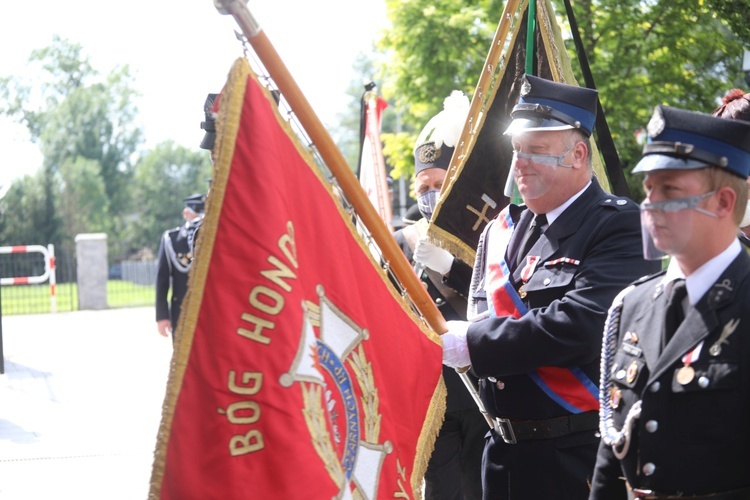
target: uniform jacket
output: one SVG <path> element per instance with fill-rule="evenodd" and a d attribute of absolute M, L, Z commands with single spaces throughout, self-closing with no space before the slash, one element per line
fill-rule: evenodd
<path fill-rule="evenodd" d="M 162 236 L 158 253 L 156 280 L 156 320 L 171 319 L 173 329 L 177 327 L 181 308 L 181 304 L 187 290 L 188 273 L 192 259 L 190 240 L 190 225 L 187 223 L 164 232 Z M 168 293 L 171 285 L 172 291 L 171 298 L 168 302 Z"/>
<path fill-rule="evenodd" d="M 594 393 L 599 380 L 599 365 L 602 333 L 607 311 L 617 293 L 638 278 L 658 271 L 661 264 L 643 259 L 639 208 L 633 201 L 606 193 L 595 180 L 546 230 L 528 253 L 540 256 L 539 263 L 525 286 L 525 295 L 521 300 L 530 311 L 518 319 L 503 317 L 484 319 L 469 326 L 467 338 L 472 368 L 482 380 L 482 394 L 486 409 L 494 416 L 516 419 L 545 419 L 571 414 L 568 410 L 546 395 L 529 374 L 541 367 L 580 368 L 592 383 Z M 485 248 L 488 225 L 480 239 L 470 295 L 479 314 L 487 307 L 484 288 Z M 514 262 L 520 242 L 534 215 L 524 207 L 518 207 L 515 229 L 508 244 L 506 262 Z M 513 281 L 518 290 L 522 265 L 513 271 Z"/>
<path fill-rule="evenodd" d="M 667 297 L 660 274 L 637 284 L 624 298 L 612 371 L 614 411 L 613 416 L 615 429 L 619 431 L 630 408 L 641 399 L 641 417 L 635 421 L 629 450 L 620 463 L 608 445 L 600 445 L 593 483 L 591 499 L 611 499 L 626 498 L 623 474 L 632 487 L 667 494 L 683 493 L 687 496 L 723 492 L 750 486 L 750 338 L 746 338 L 750 333 L 750 257 L 743 250 L 688 314 L 660 355 Z M 702 342 L 700 354 L 691 364 L 695 373 L 688 383 L 678 381 L 678 371 L 685 365 L 682 358 Z"/>

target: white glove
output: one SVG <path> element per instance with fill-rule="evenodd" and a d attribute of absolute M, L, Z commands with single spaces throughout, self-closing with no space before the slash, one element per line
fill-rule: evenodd
<path fill-rule="evenodd" d="M 416 262 L 420 263 L 442 275 L 448 274 L 451 268 L 454 258 L 449 252 L 430 243 L 427 238 L 422 237 L 418 240 L 413 257 Z"/>
<path fill-rule="evenodd" d="M 471 323 L 467 321 L 447 321 L 448 331 L 441 336 L 443 349 L 443 364 L 450 367 L 459 369 L 469 367 L 471 364 L 467 341 L 467 334 L 468 328 Z"/>

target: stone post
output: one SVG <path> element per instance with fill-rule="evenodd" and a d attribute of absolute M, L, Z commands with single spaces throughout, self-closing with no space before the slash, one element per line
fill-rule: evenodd
<path fill-rule="evenodd" d="M 90 234 L 79 234 L 75 236 L 76 250 L 78 294 L 78 304 L 79 310 L 94 309 L 92 310 L 108 309 L 107 296 L 108 262 L 107 247 L 107 235 L 103 233 L 92 233 Z"/>

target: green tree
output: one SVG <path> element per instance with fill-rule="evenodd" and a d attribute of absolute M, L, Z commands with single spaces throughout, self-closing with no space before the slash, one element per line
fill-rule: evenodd
<path fill-rule="evenodd" d="M 710 113 L 726 90 L 744 84 L 740 64 L 744 46 L 750 45 L 750 30 L 745 19 L 750 9 L 750 0 L 576 0 L 573 5 L 585 49 L 619 155 L 628 175 L 640 155 L 641 146 L 635 139 L 636 132 L 646 125 L 655 105 L 661 103 Z M 378 45 L 390 56 L 380 67 L 383 95 L 401 112 L 403 126 L 400 135 L 384 136 L 385 148 L 396 171 L 411 174 L 411 144 L 427 119 L 440 111 L 443 99 L 455 88 L 472 96 L 502 10 L 502 2 L 386 0 L 387 12 L 392 25 Z M 568 25 L 563 0 L 552 0 L 561 28 Z M 573 41 L 569 40 L 566 46 L 575 72 L 580 68 Z M 640 178 L 628 179 L 634 199 L 640 195 Z M 584 84 L 579 70 L 577 78 Z"/>
<path fill-rule="evenodd" d="M 60 168 L 61 189 L 57 197 L 58 201 L 58 212 L 63 234 L 71 235 L 100 232 L 111 234 L 113 222 L 109 215 L 110 200 L 106 193 L 100 163 L 78 156 L 64 161 Z M 68 255 L 72 255 L 72 241 L 67 240 L 62 243 L 63 252 Z"/>
<path fill-rule="evenodd" d="M 386 0 L 387 15 L 392 25 L 379 42 L 379 48 L 387 52 L 390 58 L 381 65 L 383 95 L 401 111 L 402 127 L 419 131 L 427 120 L 442 109 L 442 101 L 453 90 L 462 90 L 471 96 L 492 40 L 496 22 L 492 18 L 499 17 L 502 10 L 502 2 L 495 0 L 470 1 L 466 0 Z"/>
<path fill-rule="evenodd" d="M 44 211 L 45 189 L 45 179 L 41 171 L 34 175 L 27 175 L 15 181 L 10 187 L 4 197 L 0 199 L 0 245 L 17 245 L 44 244 L 49 243 L 40 239 L 37 228 L 42 226 L 46 216 Z"/>
<path fill-rule="evenodd" d="M 198 193 L 206 193 L 209 185 L 207 181 L 212 175 L 212 167 L 209 155 L 206 151 L 192 151 L 168 141 L 158 145 L 142 157 L 135 166 L 132 189 L 133 199 L 133 212 L 128 219 L 127 244 L 130 251 L 147 248 L 156 253 L 161 235 L 164 230 L 174 227 L 184 222 L 181 212 L 184 206 L 183 198 Z"/>
<path fill-rule="evenodd" d="M 647 124 L 655 105 L 663 104 L 710 113 L 716 106 L 721 96 L 732 87 L 742 85 L 741 61 L 744 43 L 750 42 L 741 38 L 741 32 L 734 33 L 730 22 L 718 16 L 713 6 L 744 3 L 744 13 L 750 12 L 749 2 L 697 2 L 690 0 L 651 1 L 629 0 L 586 0 L 574 6 L 593 74 L 613 137 L 624 168 L 629 172 L 639 160 L 642 147 L 636 140 L 636 133 Z M 641 197 L 640 177 L 634 176 L 629 182 L 634 198 Z M 568 46 L 574 69 L 579 69 L 572 41 Z"/>
<path fill-rule="evenodd" d="M 0 78 L 0 113 L 10 116 L 28 128 L 33 141 L 38 142 L 44 157 L 41 178 L 43 196 L 35 212 L 44 214 L 34 222 L 35 240 L 59 245 L 63 242 L 70 246 L 74 237 L 72 225 L 61 220 L 60 210 L 71 211 L 88 224 L 102 218 L 102 213 L 94 214 L 87 211 L 106 209 L 104 213 L 109 220 L 110 241 L 118 238 L 124 227 L 121 222 L 129 208 L 128 186 L 132 172 L 131 158 L 141 141 L 141 131 L 133 125 L 137 110 L 132 102 L 137 93 L 131 88 L 132 80 L 127 67 L 115 69 L 104 78 L 93 69 L 81 46 L 55 36 L 51 46 L 32 52 L 29 61 L 30 75 Z M 85 196 L 71 196 L 71 185 L 65 185 L 65 177 L 79 178 L 76 173 L 80 168 L 86 172 L 97 171 L 103 186 L 107 201 L 106 205 L 96 202 L 84 202 Z M 7 216 L 14 217 L 12 206 Z M 60 199 L 64 192 L 69 196 L 64 200 Z M 88 161 L 97 163 L 98 167 L 91 166 Z M 63 165 L 68 168 L 63 176 Z M 71 206 L 75 203 L 84 203 L 79 206 Z M 92 196 L 100 196 L 97 190 Z"/>

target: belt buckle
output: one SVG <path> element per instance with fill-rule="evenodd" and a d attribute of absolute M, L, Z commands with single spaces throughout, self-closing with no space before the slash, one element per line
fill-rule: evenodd
<path fill-rule="evenodd" d="M 505 443 L 510 444 L 517 444 L 517 442 L 510 420 L 506 418 L 501 418 L 497 417 L 494 419 L 495 423 L 494 427 L 496 432 L 500 435 Z"/>
<path fill-rule="evenodd" d="M 653 490 L 647 490 L 636 488 L 632 488 L 633 497 L 637 500 L 640 499 L 645 499 L 645 500 L 658 498 Z"/>

